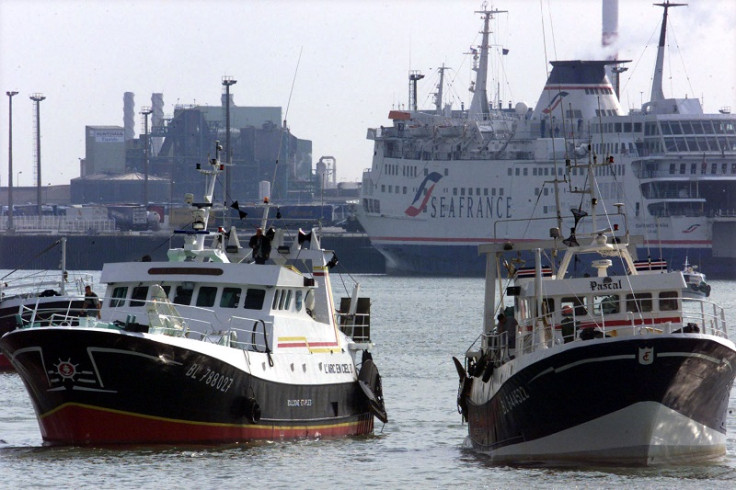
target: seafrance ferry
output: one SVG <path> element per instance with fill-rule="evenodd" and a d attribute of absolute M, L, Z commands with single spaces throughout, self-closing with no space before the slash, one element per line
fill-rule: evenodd
<path fill-rule="evenodd" d="M 687 257 L 711 275 L 736 272 L 736 253 L 729 244 L 736 238 L 736 117 L 726 108 L 715 114 L 705 114 L 698 99 L 664 97 L 662 79 L 668 10 L 674 4 L 658 4 L 664 11 L 650 101 L 625 115 L 605 70 L 618 67 L 618 62 L 573 60 L 551 62 L 553 68 L 534 108 L 519 103 L 514 107 L 490 106 L 487 96 L 490 22 L 500 11 L 481 10 L 483 20 L 482 43 L 474 53 L 475 80 L 472 101 L 468 109 L 458 110 L 442 105 L 442 74 L 433 110 L 417 110 L 415 85 L 422 75 L 410 74 L 410 110 L 391 110 L 389 115 L 392 125 L 368 130 L 367 137 L 375 143 L 372 167 L 364 172 L 358 217 L 374 245 L 386 258 L 389 272 L 410 274 L 481 275 L 484 269 L 476 248 L 481 244 L 544 238 L 546 230 L 533 229 L 526 218 L 554 217 L 556 204 L 550 181 L 563 175 L 567 164 L 572 170 L 559 196 L 561 208 L 589 212 L 576 189 L 583 188 L 590 177 L 574 164 L 591 156 L 611 164 L 596 169 L 602 209 L 610 212 L 618 202 L 626 205 L 630 215 L 632 232 L 646 237 L 637 250 L 639 257 L 665 260 L 672 265 L 682 264 Z"/>

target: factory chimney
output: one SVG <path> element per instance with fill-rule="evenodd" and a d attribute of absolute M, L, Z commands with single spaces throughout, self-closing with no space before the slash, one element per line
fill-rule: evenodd
<path fill-rule="evenodd" d="M 152 135 L 163 134 L 161 130 L 164 124 L 164 110 L 163 93 L 152 93 L 151 98 L 152 119 L 151 128 Z M 151 146 L 151 153 L 153 156 L 157 156 L 163 143 L 163 137 L 159 136 L 153 136 L 150 138 Z"/>
<path fill-rule="evenodd" d="M 124 92 L 124 139 L 126 142 L 135 138 L 135 113 L 134 92 Z"/>

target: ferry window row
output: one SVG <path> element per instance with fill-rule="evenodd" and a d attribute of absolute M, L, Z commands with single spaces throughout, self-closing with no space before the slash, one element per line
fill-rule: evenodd
<path fill-rule="evenodd" d="M 593 151 L 599 155 L 622 154 L 636 154 L 636 149 L 633 142 L 615 143 L 593 144 Z"/>
<path fill-rule="evenodd" d="M 401 166 L 398 164 L 394 164 L 384 163 L 384 172 L 388 175 L 399 175 L 399 168 L 401 168 L 401 174 L 405 177 L 416 177 L 418 174 L 418 170 L 416 166 L 406 165 Z"/>
<path fill-rule="evenodd" d="M 618 116 L 618 113 L 615 111 L 610 109 L 606 109 L 600 110 L 602 109 L 595 109 L 596 117 L 614 116 Z"/>
<path fill-rule="evenodd" d="M 194 285 L 179 284 L 173 290 L 175 294 L 171 297 L 172 285 L 162 285 L 163 290 L 174 304 L 183 305 L 193 305 L 198 307 L 209 308 L 218 304 L 220 308 L 240 308 L 243 289 L 238 287 L 199 286 L 196 296 Z M 137 286 L 130 288 L 126 286 L 118 286 L 113 289 L 112 295 L 108 300 L 109 308 L 124 307 L 127 302 L 130 307 L 140 307 L 144 306 L 149 293 L 149 286 Z M 244 309 L 262 310 L 267 290 L 258 288 L 246 288 L 242 305 Z M 132 292 L 128 298 L 129 288 Z"/>
<path fill-rule="evenodd" d="M 653 181 L 641 184 L 642 195 L 648 199 L 673 198 L 698 198 L 698 188 L 697 181 L 688 180 L 686 181 L 675 181 L 671 182 L 663 181 Z"/>
<path fill-rule="evenodd" d="M 528 176 L 528 168 L 521 169 L 518 167 L 513 168 L 509 167 L 507 170 L 507 176 Z M 541 176 L 554 175 L 554 169 L 542 168 L 532 168 L 532 175 L 537 176 Z M 571 175 L 585 175 L 585 168 L 581 167 L 580 168 L 574 167 L 571 170 Z M 558 175 L 562 175 L 563 170 L 560 166 L 558 169 Z"/>
<path fill-rule="evenodd" d="M 664 145 L 665 151 L 672 152 L 698 152 L 709 151 L 713 152 L 732 151 L 736 151 L 736 137 L 728 137 L 724 136 L 716 137 L 711 136 L 707 137 L 668 137 L 664 138 Z M 654 151 L 660 151 L 659 140 L 655 140 L 655 145 L 647 139 L 647 147 Z"/>
<path fill-rule="evenodd" d="M 384 193 L 407 194 L 407 187 L 405 186 L 401 187 L 403 186 L 395 185 L 396 186 L 382 184 L 381 187 L 381 192 Z"/>
<path fill-rule="evenodd" d="M 385 163 L 384 166 L 384 173 L 388 175 L 398 175 L 399 171 L 399 165 L 397 164 L 393 164 Z"/>
<path fill-rule="evenodd" d="M 692 163 L 688 164 L 684 163 L 677 164 L 672 162 L 669 166 L 669 174 L 673 175 L 678 173 L 681 174 L 705 174 L 710 173 L 711 175 L 722 174 L 736 174 L 736 163 L 729 164 L 727 163 L 710 163 L 710 164 L 704 161 L 700 163 Z"/>
<path fill-rule="evenodd" d="M 489 196 L 489 188 L 452 188 L 453 196 L 475 196 Z M 490 196 L 497 196 L 497 188 L 490 188 Z M 498 195 L 503 197 L 504 193 L 504 188 L 498 188 Z M 425 196 L 428 190 L 424 189 Z"/>
<path fill-rule="evenodd" d="M 554 168 L 545 167 L 543 168 L 532 168 L 532 175 L 537 176 L 543 176 L 554 175 Z M 557 170 L 558 175 L 562 175 L 563 170 L 561 166 Z M 512 173 L 509 167 L 508 172 L 509 177 Z"/>
<path fill-rule="evenodd" d="M 606 94 L 610 95 L 614 94 L 612 88 L 608 87 L 601 87 L 599 88 L 585 88 L 585 93 L 588 95 L 595 95 Z"/>
<path fill-rule="evenodd" d="M 596 167 L 595 172 L 596 176 L 621 176 L 625 175 L 625 166 L 621 164 L 615 165 L 609 165 L 601 167 Z"/>
<path fill-rule="evenodd" d="M 642 122 L 611 122 L 609 123 L 601 123 L 603 124 L 595 123 L 593 126 L 593 132 L 598 134 L 603 133 L 612 133 L 616 134 L 623 133 L 640 133 L 642 130 Z"/>
<path fill-rule="evenodd" d="M 658 129 L 661 128 L 661 135 L 736 135 L 736 120 L 713 121 L 685 120 L 683 121 L 660 121 L 658 127 L 656 122 L 647 123 L 645 127 L 645 135 L 659 135 Z"/>
<path fill-rule="evenodd" d="M 650 215 L 657 217 L 682 216 L 693 217 L 698 217 L 705 216 L 705 210 L 702 202 L 660 202 L 647 205 Z"/>

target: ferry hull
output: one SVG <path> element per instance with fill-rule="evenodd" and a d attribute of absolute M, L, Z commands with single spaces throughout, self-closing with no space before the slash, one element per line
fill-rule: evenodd
<path fill-rule="evenodd" d="M 664 338 L 644 337 L 633 340 L 591 340 L 582 345 L 531 362 L 524 366 L 514 366 L 514 360 L 497 369 L 486 384 L 479 378 L 471 378 L 473 384 L 465 401 L 469 427 L 468 444 L 478 451 L 489 454 L 495 462 L 573 464 L 647 465 L 703 462 L 725 455 L 727 410 L 730 391 L 736 372 L 736 351 L 725 342 L 699 335 L 693 338 Z"/>
<path fill-rule="evenodd" d="M 43 439 L 47 444 L 88 445 L 185 443 L 195 444 L 232 443 L 263 439 L 267 440 L 358 435 L 370 433 L 374 428 L 370 406 L 357 381 L 292 384 L 266 380 L 213 356 L 136 334 L 114 331 L 73 328 L 34 328 L 14 331 L 0 339 L 0 347 L 10 359 L 27 388 L 37 416 Z M 273 369 L 260 360 L 252 365 L 254 370 Z"/>
<path fill-rule="evenodd" d="M 382 243 L 374 241 L 374 245 L 386 258 L 387 272 L 396 275 L 467 277 L 481 277 L 485 271 L 485 262 L 483 257 L 478 255 L 478 243 L 471 245 L 454 245 L 442 244 L 436 245 L 416 244 Z M 697 261 L 701 268 L 709 270 L 709 278 L 730 277 L 736 276 L 736 260 L 713 256 L 710 248 L 683 249 L 679 248 L 657 248 L 656 252 L 650 249 L 637 248 L 638 258 L 644 259 L 651 256 L 653 260 L 658 258 L 661 250 L 662 257 L 674 268 L 688 260 L 693 262 Z M 522 259 L 532 262 L 532 254 L 522 253 Z M 611 270 L 619 273 L 624 271 L 615 262 Z M 580 261 L 576 267 L 590 267 L 589 263 L 585 264 Z M 596 270 L 591 268 L 589 272 L 593 274 Z"/>

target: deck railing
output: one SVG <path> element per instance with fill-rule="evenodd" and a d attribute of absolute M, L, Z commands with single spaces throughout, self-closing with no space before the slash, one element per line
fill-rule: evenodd
<path fill-rule="evenodd" d="M 499 334 L 492 333 L 484 336 L 484 342 L 493 354 L 502 357 L 533 352 L 539 349 L 572 342 L 582 342 L 596 338 L 665 334 L 702 334 L 728 338 L 725 313 L 722 307 L 708 300 L 696 298 L 682 300 L 682 309 L 673 311 L 636 313 L 630 312 L 607 314 L 601 312 L 595 315 L 574 315 L 567 317 L 560 323 L 554 323 L 553 315 L 547 314 L 520 322 L 515 349 L 503 350 L 509 343 Z M 663 318 L 679 317 L 676 321 L 662 321 Z"/>

